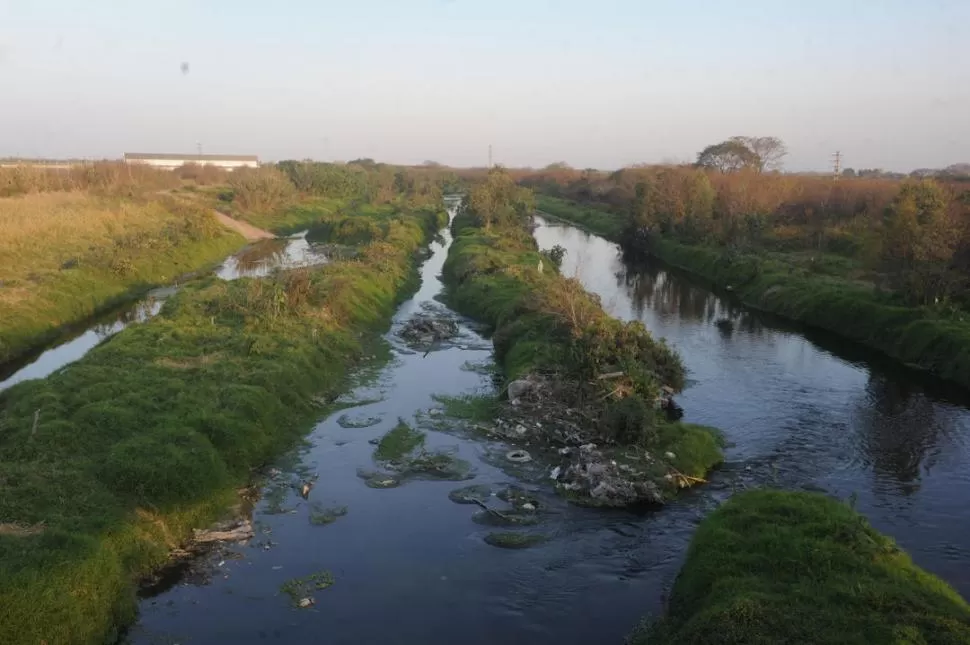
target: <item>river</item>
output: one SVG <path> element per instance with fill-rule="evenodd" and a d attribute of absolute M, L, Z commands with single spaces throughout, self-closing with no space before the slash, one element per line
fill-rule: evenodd
<path fill-rule="evenodd" d="M 543 249 L 558 244 L 567 249 L 563 272 L 578 276 L 618 318 L 639 319 L 680 351 L 690 372 L 690 385 L 679 398 L 688 420 L 722 427 L 731 441 L 726 464 L 711 477 L 711 484 L 688 492 L 663 510 L 639 513 L 575 508 L 553 495 L 543 473 L 513 473 L 503 468 L 503 446 L 425 425 L 429 446 L 449 450 L 473 465 L 476 484 L 502 484 L 522 477 L 538 498 L 548 543 L 520 551 L 501 550 L 482 541 L 489 528 L 471 521 L 478 507 L 453 504 L 447 494 L 464 482 L 412 481 L 384 491 L 365 486 L 358 470 L 374 468 L 372 443 L 402 419 L 421 425 L 438 406 L 434 397 L 489 390 L 491 350 L 472 324 L 463 322 L 459 342 L 424 354 L 402 344 L 396 333 L 417 311 L 449 312 L 437 299 L 443 289 L 439 277 L 451 238 L 445 230 L 421 269 L 421 289 L 400 307 L 385 338 L 391 360 L 360 375 L 360 385 L 341 400 L 345 407 L 318 421 L 302 447 L 279 463 L 253 512 L 257 536 L 247 545 L 230 546 L 205 559 L 200 574 L 173 578 L 144 591 L 138 622 L 127 634 L 126 643 L 455 643 L 619 643 L 645 614 L 660 611 L 697 523 L 735 490 L 768 483 L 797 488 L 824 489 L 849 499 L 879 528 L 897 537 L 920 564 L 944 577 L 967 596 L 970 522 L 961 512 L 970 479 L 965 439 L 970 413 L 960 396 L 830 340 L 815 338 L 741 309 L 682 276 L 656 268 L 629 271 L 612 244 L 574 228 L 540 220 L 535 234 Z M 287 582 L 325 569 L 333 573 L 335 585 L 314 593 L 315 605 L 299 610 L 281 590 Z M 346 506 L 347 514 L 322 527 L 311 522 L 315 506 Z M 292 484 L 318 477 L 306 500 Z M 713 321 L 728 316 L 736 323 L 733 332 L 720 331 Z"/>

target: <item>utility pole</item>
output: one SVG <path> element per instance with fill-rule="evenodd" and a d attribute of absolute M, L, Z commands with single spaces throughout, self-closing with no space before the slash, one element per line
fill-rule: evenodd
<path fill-rule="evenodd" d="M 201 142 L 197 142 L 197 147 L 198 153 L 201 157 L 202 153 L 202 146 Z"/>
<path fill-rule="evenodd" d="M 842 158 L 841 151 L 836 151 L 833 155 L 834 172 L 834 176 L 837 181 L 841 175 L 841 166 Z"/>
<path fill-rule="evenodd" d="M 488 169 L 491 169 L 493 166 L 493 157 L 492 146 L 493 145 L 489 144 L 488 149 Z"/>

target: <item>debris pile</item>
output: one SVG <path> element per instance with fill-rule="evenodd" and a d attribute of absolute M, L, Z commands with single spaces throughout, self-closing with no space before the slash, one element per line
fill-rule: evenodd
<path fill-rule="evenodd" d="M 399 332 L 400 337 L 408 344 L 415 347 L 428 348 L 439 342 L 451 339 L 459 334 L 459 326 L 456 320 L 445 315 L 435 315 L 428 312 L 416 315 L 405 324 Z"/>
<path fill-rule="evenodd" d="M 535 375 L 509 382 L 506 391 L 509 400 L 502 410 L 501 417 L 489 424 L 475 426 L 490 436 L 511 444 L 513 448 L 505 453 L 505 461 L 520 464 L 536 460 L 556 465 L 549 472 L 559 491 L 571 500 L 581 504 L 616 507 L 649 504 L 662 504 L 669 489 L 683 486 L 685 478 L 672 466 L 675 456 L 671 454 L 653 455 L 636 447 L 619 444 L 604 435 L 595 408 L 570 407 L 564 401 L 575 401 L 574 385 Z M 664 386 L 653 404 L 670 418 L 678 419 L 682 411 L 673 398 L 674 389 Z M 622 383 L 622 373 L 610 373 L 611 383 Z"/>

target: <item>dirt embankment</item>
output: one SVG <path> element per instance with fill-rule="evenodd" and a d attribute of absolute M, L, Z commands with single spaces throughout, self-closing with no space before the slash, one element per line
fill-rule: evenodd
<path fill-rule="evenodd" d="M 226 227 L 235 231 L 242 235 L 246 240 L 251 242 L 266 239 L 271 239 L 277 236 L 269 232 L 242 221 L 234 219 L 227 215 L 218 211 L 213 211 L 214 215 L 220 223 Z"/>

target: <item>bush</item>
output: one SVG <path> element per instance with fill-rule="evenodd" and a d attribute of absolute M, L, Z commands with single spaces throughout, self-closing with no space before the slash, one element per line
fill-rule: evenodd
<path fill-rule="evenodd" d="M 654 410 L 651 405 L 641 397 L 629 396 L 607 405 L 601 424 L 606 435 L 618 443 L 646 445 L 656 439 L 656 435 Z"/>
<path fill-rule="evenodd" d="M 287 176 L 272 166 L 264 166 L 256 169 L 248 168 L 240 168 L 231 173 L 229 177 L 229 184 L 233 192 L 233 203 L 246 210 L 259 211 L 265 211 L 283 207 L 292 202 L 296 195 L 296 189 Z"/>

